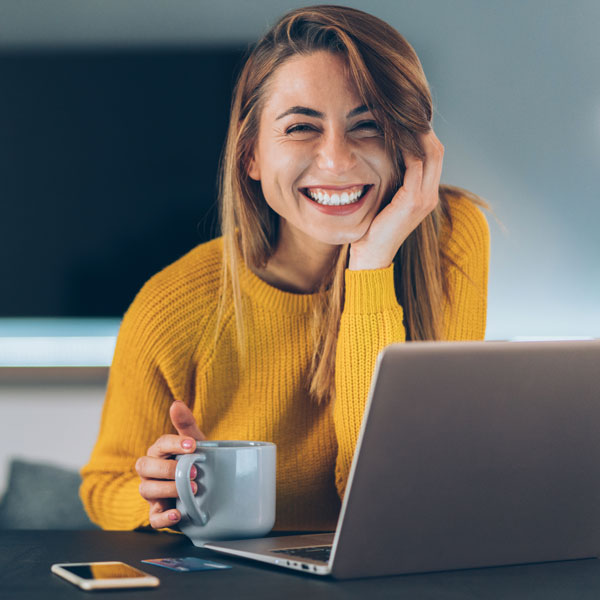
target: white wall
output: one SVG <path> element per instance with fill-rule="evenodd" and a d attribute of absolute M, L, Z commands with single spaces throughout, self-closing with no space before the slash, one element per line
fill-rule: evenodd
<path fill-rule="evenodd" d="M 5 489 L 9 462 L 12 457 L 18 457 L 46 462 L 75 469 L 81 468 L 87 461 L 97 436 L 104 394 L 104 384 L 70 384 L 50 383 L 44 384 L 6 383 L 0 382 L 0 497 Z"/>

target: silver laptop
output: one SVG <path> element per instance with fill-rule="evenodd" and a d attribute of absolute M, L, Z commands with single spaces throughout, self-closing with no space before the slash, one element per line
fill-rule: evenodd
<path fill-rule="evenodd" d="M 600 340 L 547 342 L 417 342 L 387 346 L 378 358 L 336 531 L 331 533 L 206 543 L 207 548 L 313 574 L 330 575 L 341 579 L 582 558 L 600 555 Z"/>

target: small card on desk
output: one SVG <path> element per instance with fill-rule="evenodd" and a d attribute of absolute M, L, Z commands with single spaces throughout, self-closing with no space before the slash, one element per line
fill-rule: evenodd
<path fill-rule="evenodd" d="M 155 565 L 179 572 L 201 571 L 205 570 L 222 569 L 228 569 L 233 567 L 196 557 L 176 557 L 174 558 L 163 558 L 142 560 L 141 562 Z"/>

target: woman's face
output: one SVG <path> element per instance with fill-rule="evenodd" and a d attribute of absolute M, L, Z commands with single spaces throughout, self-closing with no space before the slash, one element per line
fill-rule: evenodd
<path fill-rule="evenodd" d="M 392 163 L 385 150 L 384 139 L 370 110 L 362 104 L 355 86 L 345 73 L 345 63 L 342 57 L 326 51 L 319 51 L 307 56 L 293 56 L 274 72 L 265 91 L 265 100 L 260 118 L 258 138 L 248 170 L 249 177 L 260 181 L 267 204 L 282 217 L 282 235 L 288 227 L 314 240 L 333 245 L 352 243 L 364 235 L 388 192 L 393 173 Z"/>

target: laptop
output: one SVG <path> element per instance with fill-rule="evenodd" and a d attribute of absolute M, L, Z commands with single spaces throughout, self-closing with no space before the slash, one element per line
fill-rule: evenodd
<path fill-rule="evenodd" d="M 416 342 L 387 346 L 378 357 L 335 533 L 285 536 L 207 543 L 204 547 L 223 553 L 253 559 L 316 575 L 327 575 L 343 579 L 596 557 L 600 554 L 600 340 L 536 342 Z"/>

